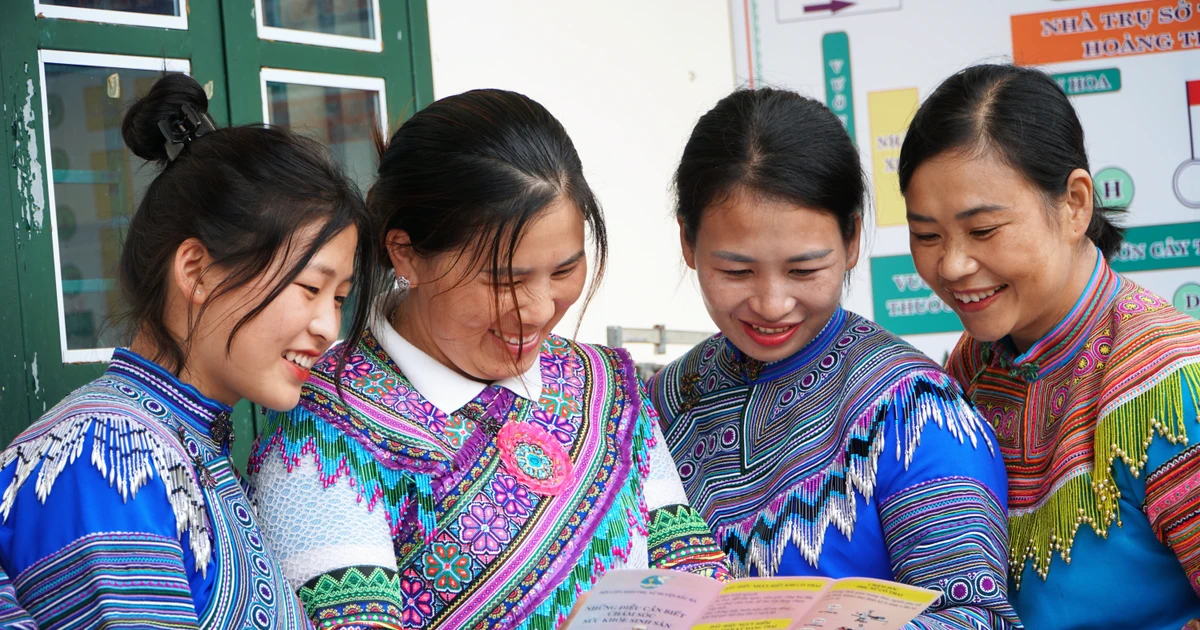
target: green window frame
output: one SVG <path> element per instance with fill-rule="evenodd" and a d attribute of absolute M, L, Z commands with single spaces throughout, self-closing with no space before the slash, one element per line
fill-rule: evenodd
<path fill-rule="evenodd" d="M 61 60 L 68 53 L 115 55 L 116 60 L 131 58 L 174 59 L 186 62 L 197 81 L 210 90 L 210 114 L 219 125 L 258 123 L 266 119 L 264 67 L 277 76 L 335 75 L 358 85 L 380 86 L 381 125 L 395 125 L 433 100 L 432 76 L 426 0 L 370 0 L 374 21 L 372 38 L 356 38 L 263 26 L 263 0 L 181 0 L 180 16 L 151 16 L 95 9 L 66 9 L 34 0 L 0 0 L 0 91 L 3 95 L 0 158 L 12 166 L 0 180 L 0 205 L 7 205 L 10 220 L 0 228 L 0 413 L 0 446 L 6 446 L 16 435 L 74 389 L 102 374 L 104 351 L 65 351 L 52 186 L 42 71 L 44 58 Z M 243 466 L 259 424 L 254 410 L 244 401 L 236 410 L 234 461 Z"/>

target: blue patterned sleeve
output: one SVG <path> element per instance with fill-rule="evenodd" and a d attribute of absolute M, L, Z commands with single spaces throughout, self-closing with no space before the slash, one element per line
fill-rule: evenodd
<path fill-rule="evenodd" d="M 885 425 L 887 445 L 879 460 L 878 510 L 890 556 L 894 580 L 942 592 L 942 597 L 931 609 L 907 626 L 912 629 L 1005 629 L 1022 627 L 1007 599 L 1008 544 L 1006 506 L 1007 484 L 1003 461 L 990 428 L 956 392 L 927 391 L 904 408 L 891 407 Z"/>
<path fill-rule="evenodd" d="M 26 612 L 17 599 L 15 590 L 7 574 L 0 570 L 0 628 L 5 628 L 11 630 L 37 630 L 37 626 L 30 615 Z"/>
<path fill-rule="evenodd" d="M 24 483 L 13 484 L 15 470 L 27 462 L 19 461 L 0 471 L 0 487 L 16 494 L 0 529 L 0 564 L 12 583 L 7 590 L 0 584 L 0 619 L 6 620 L 10 604 L 23 608 L 41 630 L 93 627 L 188 629 L 198 627 L 195 602 L 186 563 L 195 561 L 185 550 L 188 533 L 180 539 L 165 483 L 156 476 L 145 480 L 141 487 L 124 497 L 90 458 L 92 437 L 88 437 L 72 462 L 62 451 L 29 462 L 36 466 Z M 40 475 L 42 470 L 60 468 L 57 474 Z"/>

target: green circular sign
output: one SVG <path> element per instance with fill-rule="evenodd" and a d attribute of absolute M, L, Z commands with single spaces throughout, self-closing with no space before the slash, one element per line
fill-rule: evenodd
<path fill-rule="evenodd" d="M 60 243 L 68 241 L 75 235 L 77 228 L 77 220 L 75 212 L 66 204 L 59 203 L 56 207 L 57 230 Z"/>
<path fill-rule="evenodd" d="M 1200 284 L 1192 283 L 1188 283 L 1179 287 L 1175 293 L 1173 301 L 1174 306 L 1179 310 L 1197 319 L 1200 319 Z"/>
<path fill-rule="evenodd" d="M 1093 176 L 1093 183 L 1096 195 L 1101 199 L 1106 206 L 1128 207 L 1133 200 L 1135 188 L 1133 180 L 1127 172 L 1117 167 L 1110 167 L 1101 170 Z"/>
<path fill-rule="evenodd" d="M 68 152 L 60 147 L 56 147 L 51 149 L 51 158 L 53 167 L 55 171 L 64 170 L 70 170 L 70 161 Z"/>

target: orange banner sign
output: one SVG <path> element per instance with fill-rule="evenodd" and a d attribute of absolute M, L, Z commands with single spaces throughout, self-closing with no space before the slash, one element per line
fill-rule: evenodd
<path fill-rule="evenodd" d="M 1061 62 L 1096 60 L 1142 54 L 1200 49 L 1200 3 L 1189 0 L 1149 0 L 1145 1 L 1011 16 L 1014 62 L 1020 65 L 1036 65 Z"/>

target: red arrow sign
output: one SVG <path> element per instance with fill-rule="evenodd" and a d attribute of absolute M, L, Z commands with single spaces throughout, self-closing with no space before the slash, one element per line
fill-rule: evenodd
<path fill-rule="evenodd" d="M 806 5 L 803 12 L 808 13 L 820 11 L 829 11 L 834 14 L 844 9 L 852 6 L 857 3 L 852 1 L 838 0 L 833 0 L 823 4 Z"/>

